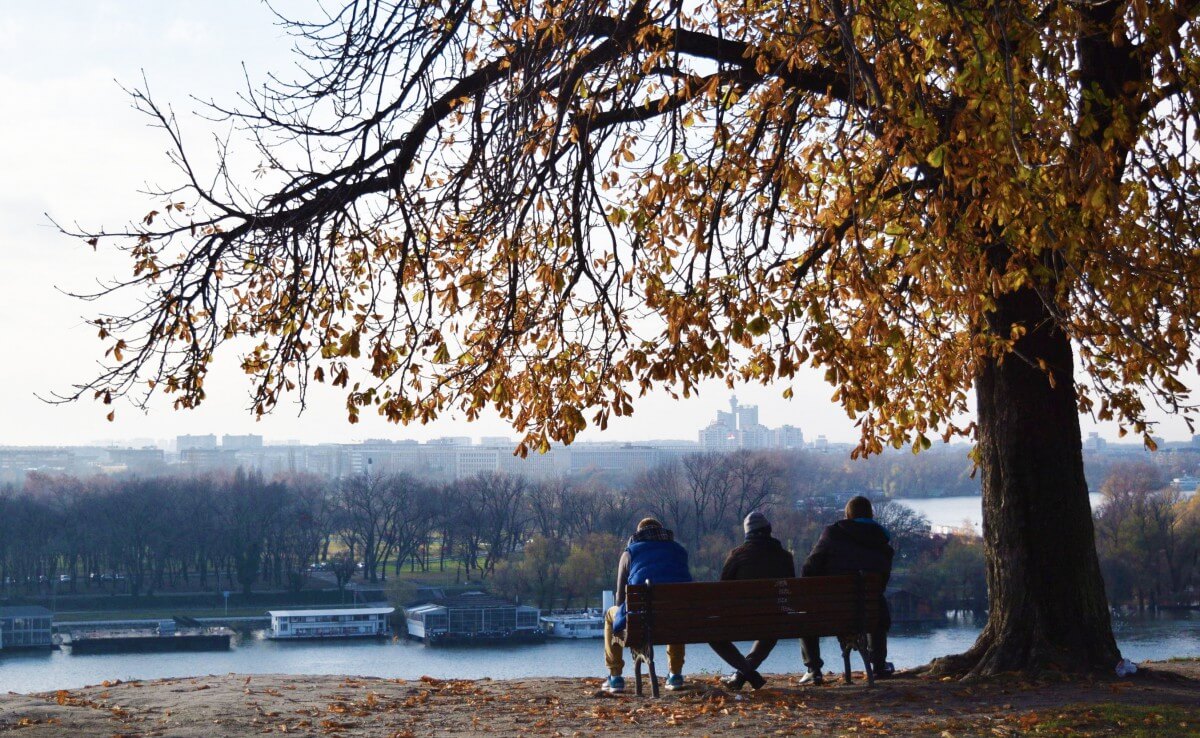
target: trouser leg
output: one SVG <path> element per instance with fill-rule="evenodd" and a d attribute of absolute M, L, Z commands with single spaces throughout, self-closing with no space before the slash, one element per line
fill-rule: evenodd
<path fill-rule="evenodd" d="M 604 621 L 604 647 L 606 667 L 608 668 L 610 675 L 618 676 L 622 674 L 624 665 L 623 652 L 623 646 L 614 642 L 613 635 L 613 622 L 619 608 L 615 606 L 606 610 Z"/>
<path fill-rule="evenodd" d="M 759 640 L 754 643 L 750 651 L 746 656 L 746 660 L 754 670 L 758 670 L 761 665 L 767 658 L 777 644 L 777 640 Z"/>
<path fill-rule="evenodd" d="M 808 670 L 814 672 L 820 671 L 823 665 L 820 653 L 819 639 L 814 637 L 801 638 L 801 649 L 803 662 Z"/>
<path fill-rule="evenodd" d="M 724 642 L 713 642 L 709 644 L 713 651 L 732 667 L 743 674 L 748 674 L 756 669 L 756 665 L 753 664 L 749 658 L 742 655 L 735 645 L 731 642 L 726 641 Z"/>
<path fill-rule="evenodd" d="M 891 625 L 890 610 L 886 598 L 881 598 L 880 608 L 880 623 L 878 629 L 869 634 L 868 641 L 871 652 L 873 666 L 878 670 L 885 667 L 887 660 L 887 635 Z"/>
<path fill-rule="evenodd" d="M 669 670 L 671 674 L 681 674 L 683 668 L 685 657 L 685 646 L 682 644 L 671 644 L 666 647 L 668 659 Z"/>

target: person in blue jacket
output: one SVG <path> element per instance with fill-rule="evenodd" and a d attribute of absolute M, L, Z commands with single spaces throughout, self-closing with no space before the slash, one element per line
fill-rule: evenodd
<path fill-rule="evenodd" d="M 656 519 L 648 517 L 640 521 L 620 559 L 618 570 L 615 603 L 605 614 L 604 644 L 606 665 L 610 673 L 602 689 L 615 693 L 624 691 L 623 669 L 624 665 L 623 646 L 614 639 L 614 633 L 622 633 L 625 628 L 625 597 L 627 584 L 643 583 L 648 580 L 654 584 L 692 582 L 686 550 L 674 538 L 672 531 L 667 529 Z M 669 673 L 666 683 L 667 690 L 678 690 L 684 688 L 682 672 L 686 650 L 682 644 L 667 645 Z"/>
<path fill-rule="evenodd" d="M 885 588 L 890 575 L 894 553 L 888 532 L 873 518 L 873 509 L 869 498 L 857 496 L 847 502 L 844 519 L 826 527 L 802 567 L 802 577 L 851 574 L 861 571 L 883 574 Z M 887 633 L 890 627 L 890 613 L 886 598 L 880 595 L 881 619 L 878 629 L 867 635 L 875 675 L 889 677 L 894 670 L 887 660 Z M 808 672 L 799 681 L 803 684 L 823 682 L 822 667 L 818 638 L 801 638 L 802 655 Z"/>

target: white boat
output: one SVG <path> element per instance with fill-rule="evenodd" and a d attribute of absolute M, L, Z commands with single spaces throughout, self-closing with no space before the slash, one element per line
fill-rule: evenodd
<path fill-rule="evenodd" d="M 571 639 L 596 638 L 603 637 L 604 629 L 604 617 L 600 610 L 593 609 L 582 612 L 570 613 L 552 613 L 541 617 L 540 622 L 549 637 Z"/>
<path fill-rule="evenodd" d="M 394 607 L 371 607 L 367 608 L 345 608 L 314 610 L 283 610 L 269 611 L 271 625 L 266 638 L 278 640 L 389 637 L 392 633 L 389 617 L 395 611 Z"/>

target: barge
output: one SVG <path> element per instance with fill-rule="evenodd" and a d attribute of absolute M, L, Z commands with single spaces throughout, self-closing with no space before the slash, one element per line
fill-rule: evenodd
<path fill-rule="evenodd" d="M 233 632 L 229 628 L 191 627 L 178 627 L 175 621 L 162 621 L 155 629 L 141 629 L 73 631 L 63 640 L 63 645 L 69 647 L 72 655 L 125 653 L 220 651 L 230 649 Z"/>

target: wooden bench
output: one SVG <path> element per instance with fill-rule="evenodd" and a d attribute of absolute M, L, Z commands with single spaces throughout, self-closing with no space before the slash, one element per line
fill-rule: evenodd
<path fill-rule="evenodd" d="M 636 693 L 642 695 L 642 662 L 648 665 L 653 696 L 659 696 L 654 659 L 654 645 L 836 636 L 841 643 L 846 683 L 851 681 L 850 650 L 857 650 L 863 658 L 868 684 L 875 685 L 867 634 L 878 625 L 883 581 L 880 574 L 860 573 L 855 575 L 674 584 L 652 584 L 630 585 L 626 592 L 627 625 L 623 641 L 634 653 Z"/>

